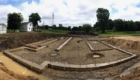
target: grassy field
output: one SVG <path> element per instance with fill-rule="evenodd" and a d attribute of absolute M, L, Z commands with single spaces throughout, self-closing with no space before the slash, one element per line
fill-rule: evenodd
<path fill-rule="evenodd" d="M 98 36 L 140 36 L 140 31 L 126 31 L 118 32 L 114 32 L 110 30 L 106 30 L 106 33 L 96 32 L 94 32 L 100 35 Z M 53 34 L 51 33 L 55 34 L 65 34 L 69 32 L 70 31 L 62 30 L 42 30 L 42 34 L 43 33 Z"/>
<path fill-rule="evenodd" d="M 116 32 L 110 31 L 106 31 L 106 33 L 96 32 L 96 33 L 100 35 L 98 36 L 140 36 L 140 31 L 128 31 Z"/>
<path fill-rule="evenodd" d="M 118 32 L 114 32 L 110 30 L 106 30 L 106 33 L 96 32 L 94 32 L 100 35 L 98 36 L 140 36 L 140 31 L 124 31 Z M 64 30 L 43 30 L 40 32 L 44 33 L 51 34 L 66 34 L 70 31 Z M 9 30 L 8 28 L 7 33 L 14 33 L 14 31 L 13 30 Z"/>
<path fill-rule="evenodd" d="M 65 34 L 69 32 L 65 30 L 43 30 L 40 32 L 50 34 Z M 15 33 L 13 30 L 9 29 L 8 28 L 7 33 Z M 21 33 L 21 32 L 20 31 L 20 33 Z"/>
<path fill-rule="evenodd" d="M 55 34 L 66 34 L 70 31 L 64 30 L 42 30 L 42 33 Z"/>
<path fill-rule="evenodd" d="M 10 29 L 7 29 L 7 33 L 14 33 L 14 31 Z"/>

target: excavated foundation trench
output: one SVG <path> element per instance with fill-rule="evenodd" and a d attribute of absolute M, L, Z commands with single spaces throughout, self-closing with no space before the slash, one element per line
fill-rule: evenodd
<path fill-rule="evenodd" d="M 34 76 L 38 78 L 40 79 L 38 80 L 52 80 L 50 78 L 44 75 L 40 74 L 39 74 L 24 66 L 20 64 L 6 56 L 1 52 L 0 55 L 0 59 L 3 64 L 4 62 L 4 64 L 8 70 L 14 71 L 16 73 L 20 75 L 28 76 L 31 75 L 29 76 Z M 11 67 L 11 65 L 12 65 L 12 66 Z"/>
<path fill-rule="evenodd" d="M 40 73 L 40 72 L 44 72 L 47 68 L 55 69 L 65 71 L 89 71 L 93 70 L 102 69 L 110 67 L 114 67 L 115 65 L 122 64 L 131 60 L 132 59 L 137 57 L 136 55 L 132 53 L 121 49 L 111 45 L 105 43 L 99 40 L 88 40 L 87 38 L 77 37 L 63 37 L 58 38 L 54 38 L 49 40 L 42 41 L 35 43 L 31 44 L 27 44 L 26 47 L 22 47 L 9 50 L 5 50 L 4 53 L 5 54 L 17 62 L 21 63 L 22 64 L 30 69 Z M 115 58 L 113 59 L 108 59 L 108 57 L 116 57 L 116 60 Z M 34 56 L 34 58 L 29 59 L 28 56 L 30 57 L 30 56 Z M 40 59 L 41 59 L 42 58 L 42 61 L 36 61 Z M 88 50 L 84 52 L 84 49 Z M 40 56 L 41 58 L 40 58 L 36 56 Z M 119 56 L 124 56 L 122 57 L 117 57 Z M 32 74 L 35 75 L 39 75 L 37 74 Z M 112 53 L 110 52 L 114 52 L 114 54 Z M 29 56 L 25 55 L 28 54 L 28 55 Z M 80 45 L 82 44 L 83 46 Z M 109 55 L 110 54 L 112 55 Z M 104 61 L 105 60 L 107 61 Z M 23 72 L 24 74 L 24 71 Z"/>

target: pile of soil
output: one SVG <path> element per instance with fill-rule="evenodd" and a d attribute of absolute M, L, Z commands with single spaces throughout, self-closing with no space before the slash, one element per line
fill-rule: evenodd
<path fill-rule="evenodd" d="M 52 34 L 38 33 L 31 32 L 27 33 L 14 33 L 8 34 L 0 35 L 0 51 L 7 49 L 10 49 L 18 47 L 23 46 L 26 44 L 35 42 L 39 41 L 52 37 L 58 37 L 58 35 L 54 35 Z M 65 36 L 63 35 L 59 35 L 60 36 Z"/>
<path fill-rule="evenodd" d="M 112 38 L 113 39 L 108 39 L 106 42 L 110 44 L 121 48 L 132 49 L 140 50 L 140 42 L 139 41 L 135 41 L 122 39 L 118 39 Z"/>

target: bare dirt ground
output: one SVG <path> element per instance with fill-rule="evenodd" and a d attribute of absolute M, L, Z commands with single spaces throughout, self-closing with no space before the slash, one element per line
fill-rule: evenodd
<path fill-rule="evenodd" d="M 135 41 L 140 41 L 140 36 L 124 36 L 126 37 L 122 36 L 120 37 L 111 37 L 117 39 L 122 39 Z"/>
<path fill-rule="evenodd" d="M 108 49 L 112 49 L 111 48 L 99 42 L 95 41 L 88 41 L 94 49 L 95 50 L 97 50 Z"/>
<path fill-rule="evenodd" d="M 44 61 L 47 60 L 51 61 L 49 60 L 54 60 L 55 58 L 50 56 L 51 53 L 55 52 L 55 50 L 58 46 L 59 48 L 59 45 L 63 43 L 64 41 L 68 39 L 69 38 L 65 38 L 65 39 L 54 41 L 56 42 L 51 43 L 51 45 L 49 44 L 46 46 L 50 46 L 43 49 L 38 51 L 39 52 L 35 52 L 27 50 L 26 50 L 23 52 L 19 54 L 15 54 L 21 57 L 25 56 L 23 57 L 26 57 L 23 59 L 26 59 L 30 61 L 32 61 L 36 63 L 40 64 Z"/>
<path fill-rule="evenodd" d="M 125 53 L 115 50 L 100 51 L 96 52 L 99 53 L 103 55 L 103 57 L 99 58 L 93 58 L 92 53 L 94 52 L 91 52 L 85 41 L 85 40 L 80 37 L 74 37 L 73 39 L 68 42 L 69 43 L 65 45 L 63 49 L 58 52 L 53 51 L 58 47 L 65 41 L 69 38 L 67 38 L 61 39 L 52 43 L 51 43 L 46 46 L 50 46 L 48 47 L 43 49 L 38 51 L 39 52 L 35 52 L 26 50 L 22 52 L 17 53 L 16 55 L 21 56 L 19 57 L 23 57 L 24 55 L 24 59 L 26 59 L 30 61 L 32 61 L 38 64 L 40 64 L 44 62 L 45 60 L 50 61 L 59 62 L 64 63 L 81 65 L 101 63 L 109 62 L 114 61 L 125 58 L 130 56 Z M 109 48 L 109 47 L 98 42 L 99 43 L 95 44 L 91 43 L 94 49 L 96 45 L 99 46 L 95 48 L 98 48 L 103 49 L 108 48 Z M 51 56 L 52 53 L 56 53 L 59 55 L 55 56 Z M 79 42 L 76 42 L 80 40 L 83 40 Z M 113 57 L 115 58 L 112 58 Z"/>
<path fill-rule="evenodd" d="M 96 63 L 100 63 L 112 61 L 127 57 L 130 56 L 126 54 L 115 50 L 103 51 L 98 52 L 105 55 L 105 57 L 95 59 L 91 57 L 93 56 L 88 56 L 89 53 L 91 53 L 87 45 L 83 39 L 78 37 L 74 37 L 63 49 L 58 52 L 58 56 L 50 56 L 50 54 L 54 52 L 54 48 L 55 49 L 67 39 L 57 41 L 49 45 L 48 44 L 49 48 L 42 49 L 41 51 L 36 53 L 34 52 L 25 51 L 25 53 L 19 54 L 16 55 L 22 56 L 26 56 L 26 59 L 29 60 L 33 61 L 39 64 L 45 60 L 47 60 L 63 62 L 71 64 L 85 64 Z M 67 71 L 63 71 L 55 70 L 47 68 L 43 73 L 43 75 L 45 75 L 54 79 L 55 80 L 60 79 L 80 79 L 97 78 L 104 78 L 106 77 L 115 75 L 120 73 L 126 69 L 130 66 L 134 64 L 134 63 L 138 61 L 136 60 L 135 59 L 128 62 L 121 64 L 106 68 L 102 69 L 95 70 L 91 71 L 81 72 L 71 71 L 73 72 Z M 80 40 L 80 43 L 76 42 Z M 80 58 L 79 56 L 79 52 L 81 56 Z M 103 46 L 102 44 L 101 46 Z"/>

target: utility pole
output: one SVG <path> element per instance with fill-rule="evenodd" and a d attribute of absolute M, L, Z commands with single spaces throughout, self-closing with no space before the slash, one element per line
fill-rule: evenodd
<path fill-rule="evenodd" d="M 54 13 L 53 11 L 52 18 L 52 27 L 54 24 Z"/>
<path fill-rule="evenodd" d="M 53 11 L 52 18 L 52 28 L 53 30 L 54 20 L 54 13 Z M 55 34 L 55 31 L 54 32 Z"/>

